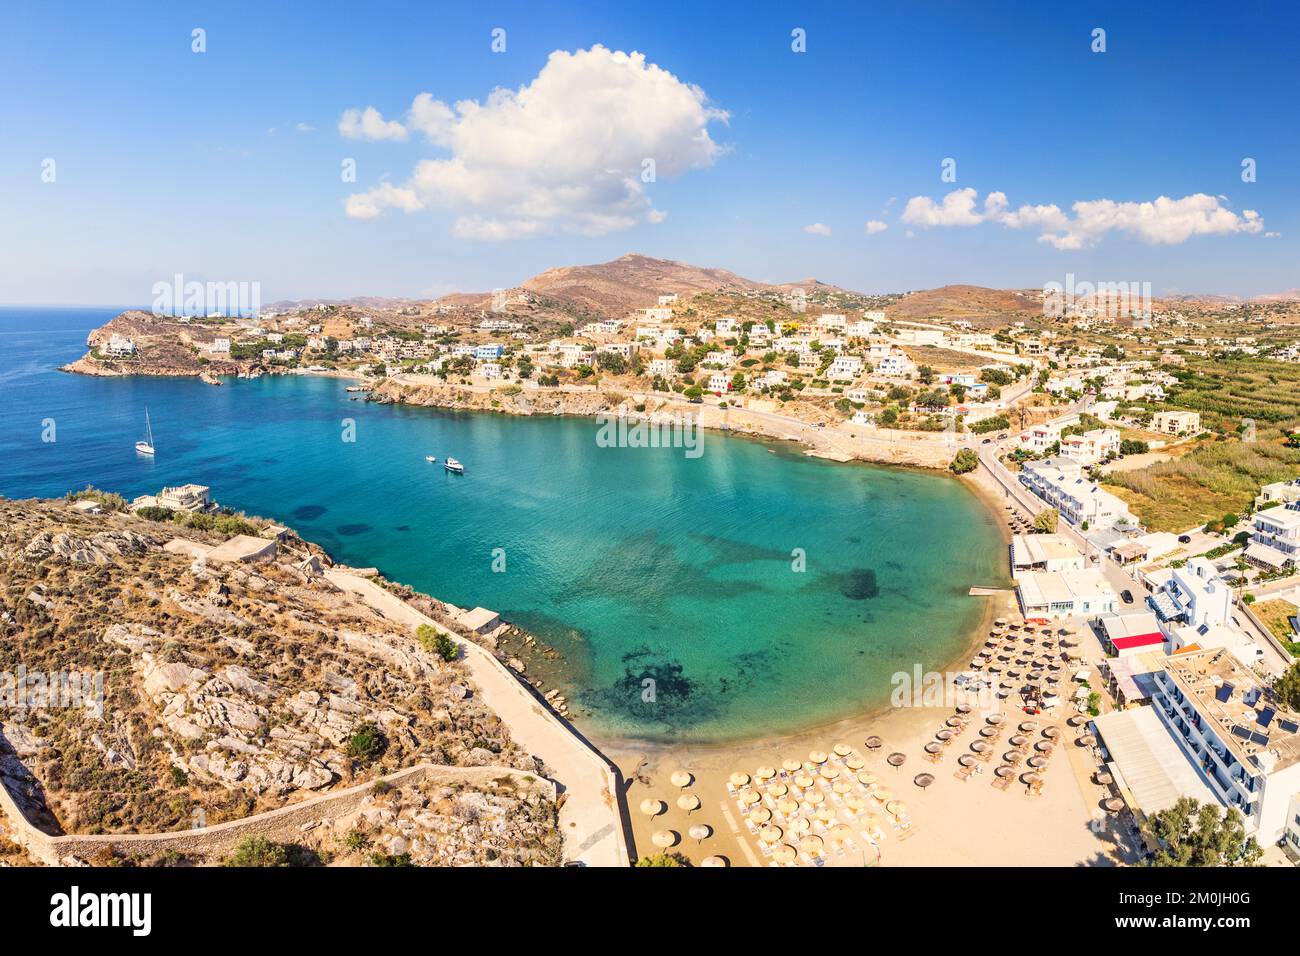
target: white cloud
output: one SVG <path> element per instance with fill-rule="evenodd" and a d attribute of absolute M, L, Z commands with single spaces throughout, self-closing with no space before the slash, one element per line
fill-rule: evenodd
<path fill-rule="evenodd" d="M 295 129 L 299 132 L 307 133 L 310 132 L 314 132 L 316 128 L 314 126 L 304 122 L 299 122 L 295 124 Z"/>
<path fill-rule="evenodd" d="M 940 204 L 925 196 L 910 198 L 901 217 L 902 221 L 919 226 L 969 226 L 992 221 L 1014 229 L 1039 229 L 1039 240 L 1064 251 L 1091 247 L 1109 232 L 1122 232 L 1150 244 L 1179 244 L 1195 236 L 1262 232 L 1263 222 L 1256 210 L 1244 210 L 1239 216 L 1224 205 L 1224 198 L 1197 193 L 1176 200 L 1163 196 L 1149 202 L 1120 202 L 1104 199 L 1075 202 L 1071 207 L 1072 218 L 1055 205 L 1024 205 L 1011 212 L 1005 193 L 996 191 L 986 194 L 982 211 L 977 207 L 978 193 L 969 187 L 948 193 Z"/>
<path fill-rule="evenodd" d="M 865 230 L 868 235 L 876 234 L 884 231 L 888 229 L 888 224 L 880 220 L 869 220 L 866 224 Z"/>
<path fill-rule="evenodd" d="M 367 107 L 363 110 L 353 109 L 345 110 L 338 123 L 338 131 L 343 137 L 351 139 L 362 139 L 374 141 L 387 140 L 405 140 L 408 135 L 407 129 L 399 122 L 395 120 L 389 121 L 384 119 L 381 113 L 373 107 Z"/>
<path fill-rule="evenodd" d="M 821 236 L 828 236 L 832 235 L 832 229 L 827 225 L 820 222 L 816 222 L 802 227 L 802 231 L 809 234 Z"/>
<path fill-rule="evenodd" d="M 338 126 L 345 136 L 368 128 L 382 129 L 420 132 L 429 143 L 449 151 L 448 157 L 421 160 L 401 187 L 385 183 L 348 198 L 347 215 L 370 219 L 389 206 L 407 211 L 439 207 L 459 213 L 452 231 L 462 238 L 499 240 L 560 233 L 600 235 L 663 219 L 666 214 L 653 208 L 643 175 L 653 168 L 654 178 L 678 176 L 691 169 L 711 167 L 724 149 L 710 137 L 709 123 L 726 121 L 729 114 L 709 106 L 705 93 L 633 52 L 611 51 L 599 45 L 587 50 L 553 52 L 534 80 L 516 90 L 495 89 L 483 101 L 465 100 L 449 105 L 424 92 L 415 97 L 404 124 L 386 120 L 374 109 L 346 111 Z"/>
<path fill-rule="evenodd" d="M 1281 233 L 1277 231 L 1269 231 L 1264 233 L 1264 238 L 1276 238 L 1281 236 Z"/>

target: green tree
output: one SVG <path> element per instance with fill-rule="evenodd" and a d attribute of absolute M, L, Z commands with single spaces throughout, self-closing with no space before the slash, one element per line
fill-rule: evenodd
<path fill-rule="evenodd" d="M 1058 510 L 1054 508 L 1049 508 L 1041 511 L 1034 516 L 1033 522 L 1033 526 L 1036 531 L 1047 533 L 1054 533 L 1057 528 L 1059 516 Z"/>
<path fill-rule="evenodd" d="M 1273 690 L 1280 702 L 1293 712 L 1300 712 L 1300 662 L 1296 662 L 1273 683 Z"/>
<path fill-rule="evenodd" d="M 372 723 L 366 722 L 359 725 L 348 740 L 346 750 L 349 757 L 363 765 L 368 765 L 381 757 L 387 747 L 387 740 L 380 730 Z"/>
<path fill-rule="evenodd" d="M 978 467 L 979 461 L 977 454 L 973 450 L 966 448 L 962 448 L 956 454 L 950 464 L 949 467 L 952 472 L 959 475 L 973 471 Z"/>
<path fill-rule="evenodd" d="M 1150 865 L 1158 867 L 1191 867 L 1252 866 L 1258 864 L 1262 851 L 1254 837 L 1246 837 L 1243 817 L 1237 808 L 1229 808 L 1225 815 L 1215 804 L 1201 805 L 1192 798 L 1182 797 L 1173 806 L 1149 816 L 1144 829 L 1160 845 Z"/>
<path fill-rule="evenodd" d="M 232 867 L 286 867 L 290 866 L 288 850 L 285 845 L 267 840 L 263 837 L 248 837 L 240 843 L 231 857 L 226 861 L 225 866 Z"/>
<path fill-rule="evenodd" d="M 636 867 L 691 867 L 689 859 L 679 853 L 663 851 L 649 856 L 640 857 L 636 862 Z"/>

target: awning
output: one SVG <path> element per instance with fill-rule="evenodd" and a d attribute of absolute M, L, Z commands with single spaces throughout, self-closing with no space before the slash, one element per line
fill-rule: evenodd
<path fill-rule="evenodd" d="M 1164 635 L 1158 631 L 1152 633 L 1112 638 L 1111 643 L 1119 650 L 1163 644 L 1165 640 Z"/>
<path fill-rule="evenodd" d="M 1256 561 L 1276 569 L 1283 568 L 1289 562 L 1293 560 L 1291 556 L 1279 550 L 1261 542 L 1253 542 L 1247 546 L 1244 553 L 1245 559 Z"/>
<path fill-rule="evenodd" d="M 1154 609 L 1162 620 L 1168 620 L 1181 615 L 1184 611 L 1167 592 L 1156 592 L 1149 600 Z"/>

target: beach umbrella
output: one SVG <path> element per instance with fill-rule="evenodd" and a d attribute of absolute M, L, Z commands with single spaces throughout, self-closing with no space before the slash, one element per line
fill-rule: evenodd
<path fill-rule="evenodd" d="M 1008 679 L 1005 679 L 1000 682 L 1000 687 L 1005 690 L 1009 690 L 1015 687 L 1014 682 Z"/>
<path fill-rule="evenodd" d="M 705 824 L 695 824 L 688 831 L 689 836 L 697 841 L 697 844 L 701 842 L 712 835 L 713 831 L 711 827 Z"/>
<path fill-rule="evenodd" d="M 995 773 L 998 777 L 1005 778 L 1014 774 L 1013 768 L 1007 765 L 1001 765 L 996 768 Z"/>
<path fill-rule="evenodd" d="M 1068 719 L 1068 723 L 1072 726 L 1076 727 L 1081 726 L 1087 722 L 1089 718 L 1082 714 L 1075 714 Z"/>
<path fill-rule="evenodd" d="M 986 722 L 991 725 L 996 726 L 1001 725 L 1005 720 L 1005 715 L 999 713 L 995 713 L 990 715 L 986 718 Z"/>
<path fill-rule="evenodd" d="M 1011 737 L 1008 741 L 1014 746 L 1023 746 L 1028 743 L 1028 739 L 1026 736 L 1018 734 Z"/>
<path fill-rule="evenodd" d="M 679 808 L 689 813 L 700 808 L 701 802 L 699 797 L 693 794 L 684 794 L 677 799 L 676 803 Z"/>
<path fill-rule="evenodd" d="M 1035 744 L 1035 749 L 1040 752 L 1045 753 L 1049 753 L 1054 749 L 1054 745 L 1050 741 L 1044 740 Z"/>
<path fill-rule="evenodd" d="M 865 766 L 865 762 L 861 757 L 855 756 L 850 756 L 845 761 L 845 766 L 851 770 L 855 771 L 860 770 Z"/>
<path fill-rule="evenodd" d="M 949 727 L 954 728 L 962 726 L 962 721 L 956 717 L 950 717 L 944 723 Z"/>
<path fill-rule="evenodd" d="M 1021 732 L 1026 733 L 1033 731 L 1037 727 L 1036 722 L 1030 721 L 1024 721 L 1019 724 L 1018 728 Z"/>
<path fill-rule="evenodd" d="M 788 759 L 782 762 L 782 768 L 789 773 L 795 773 L 802 769 L 802 764 L 800 761 L 792 759 Z"/>
<path fill-rule="evenodd" d="M 878 801 L 886 803 L 893 799 L 894 795 L 890 789 L 884 787 L 880 787 L 874 793 L 874 795 Z"/>
<path fill-rule="evenodd" d="M 760 794 L 752 790 L 748 790 L 741 793 L 739 797 L 739 801 L 746 806 L 751 806 L 760 802 L 761 798 Z"/>
<path fill-rule="evenodd" d="M 811 829 L 812 823 L 807 817 L 799 816 L 789 820 L 789 832 L 802 834 L 807 832 Z"/>
<path fill-rule="evenodd" d="M 883 745 L 883 739 L 879 736 L 872 735 L 865 740 L 864 744 L 868 749 L 873 750 L 880 749 Z"/>
<path fill-rule="evenodd" d="M 841 757 L 846 757 L 852 752 L 852 748 L 849 744 L 842 742 L 834 744 L 833 749 L 835 754 Z"/>
<path fill-rule="evenodd" d="M 977 740 L 972 743 L 970 747 L 971 750 L 977 753 L 983 753 L 987 752 L 991 749 L 991 745 L 987 742 L 983 740 Z"/>
<path fill-rule="evenodd" d="M 786 864 L 794 862 L 797 858 L 797 852 L 794 847 L 787 844 L 781 844 L 773 849 L 772 854 L 774 860 L 781 864 Z"/>
<path fill-rule="evenodd" d="M 1047 759 L 1041 756 L 1033 756 L 1027 761 L 1028 765 L 1037 769 L 1045 767 L 1048 763 Z"/>
<path fill-rule="evenodd" d="M 867 803 L 864 798 L 856 794 L 850 794 L 845 797 L 845 805 L 851 810 L 855 812 L 860 811 L 866 807 Z"/>
<path fill-rule="evenodd" d="M 829 835 L 833 840 L 840 841 L 852 840 L 855 834 L 852 827 L 845 823 L 841 823 L 832 827 L 829 832 Z"/>
<path fill-rule="evenodd" d="M 1115 813 L 1120 812 L 1124 807 L 1124 801 L 1118 797 L 1113 797 L 1103 802 L 1103 807 L 1108 811 Z"/>
<path fill-rule="evenodd" d="M 1009 764 L 1016 764 L 1024 757 L 1021 753 L 1014 751 L 1009 751 L 1003 755 L 1003 760 Z"/>
<path fill-rule="evenodd" d="M 788 786 L 782 783 L 774 783 L 766 788 L 766 792 L 773 797 L 781 797 L 786 795 L 789 791 Z"/>
<path fill-rule="evenodd" d="M 931 774 L 927 773 L 923 773 L 917 775 L 914 779 L 914 784 L 923 789 L 927 788 L 933 784 L 936 778 Z"/>
<path fill-rule="evenodd" d="M 662 801 L 648 798 L 641 802 L 640 806 L 641 812 L 649 816 L 653 817 L 662 813 L 666 810 L 666 806 Z"/>
<path fill-rule="evenodd" d="M 748 785 L 750 781 L 749 775 L 741 772 L 736 772 L 731 774 L 729 780 L 732 786 L 738 788 Z"/>
<path fill-rule="evenodd" d="M 825 752 L 813 750 L 808 756 L 808 759 L 811 763 L 820 765 L 826 762 L 828 758 L 827 754 Z"/>
<path fill-rule="evenodd" d="M 827 780 L 833 780 L 839 776 L 839 770 L 832 766 L 826 766 L 821 768 L 820 775 Z"/>
<path fill-rule="evenodd" d="M 1113 783 L 1113 778 L 1110 773 L 1103 771 L 1099 771 L 1095 776 L 1096 783 L 1103 786 L 1109 785 Z"/>
<path fill-rule="evenodd" d="M 958 714 L 969 714 L 972 709 L 971 705 L 966 703 L 957 704 L 956 710 Z"/>
<path fill-rule="evenodd" d="M 817 855 L 822 851 L 824 843 L 821 837 L 815 834 L 811 834 L 802 838 L 799 845 L 802 851 L 811 855 Z"/>
<path fill-rule="evenodd" d="M 835 782 L 832 786 L 834 792 L 841 795 L 847 794 L 853 790 L 853 784 L 843 780 L 840 780 Z"/>
<path fill-rule="evenodd" d="M 724 868 L 728 866 L 727 860 L 721 856 L 714 855 L 705 858 L 701 861 L 700 866 L 705 867 L 716 868 L 720 867 Z"/>
<path fill-rule="evenodd" d="M 673 773 L 670 778 L 673 785 L 679 788 L 685 788 L 689 787 L 693 784 L 694 780 L 693 776 L 688 771 L 680 770 Z"/>
<path fill-rule="evenodd" d="M 821 822 L 828 825 L 834 823 L 837 818 L 837 812 L 834 808 L 828 807 L 822 807 L 817 812 L 816 816 Z"/>
<path fill-rule="evenodd" d="M 1078 744 L 1083 747 L 1090 747 L 1096 744 L 1096 738 L 1090 734 L 1084 734 L 1078 738 Z"/>
<path fill-rule="evenodd" d="M 987 738 L 996 736 L 1000 732 L 997 728 L 989 726 L 979 729 L 979 735 Z"/>
<path fill-rule="evenodd" d="M 803 789 L 806 789 L 813 786 L 815 782 L 813 778 L 807 774 L 801 774 L 795 777 L 794 781 L 797 786 Z"/>
<path fill-rule="evenodd" d="M 765 807 L 757 807 L 748 814 L 748 820 L 755 825 L 765 824 L 771 820 L 772 814 L 771 810 Z"/>
<path fill-rule="evenodd" d="M 1048 726 L 1042 731 L 1043 737 L 1050 739 L 1056 739 L 1060 734 L 1059 728 L 1052 726 Z"/>
<path fill-rule="evenodd" d="M 994 623 L 998 628 L 1006 627 L 1008 623 L 1007 619 L 1000 617 L 995 619 Z"/>
<path fill-rule="evenodd" d="M 806 805 L 817 806 L 821 804 L 825 801 L 825 796 L 821 791 L 813 790 L 806 794 L 803 801 Z"/>
<path fill-rule="evenodd" d="M 886 811 L 897 817 L 906 813 L 906 806 L 902 801 L 892 800 L 886 804 Z"/>
<path fill-rule="evenodd" d="M 887 761 L 890 765 L 896 768 L 900 767 L 906 762 L 906 755 L 900 752 L 894 752 L 888 756 Z"/>
<path fill-rule="evenodd" d="M 668 848 L 676 845 L 679 839 L 679 835 L 674 831 L 670 830 L 661 830 L 654 833 L 652 837 L 652 842 L 657 846 L 661 848 Z"/>
<path fill-rule="evenodd" d="M 1039 773 L 1035 772 L 1029 772 L 1022 775 L 1021 780 L 1028 785 L 1035 784 L 1041 782 L 1041 777 Z"/>
<path fill-rule="evenodd" d="M 767 843 L 776 843 L 780 841 L 784 835 L 782 828 L 774 825 L 769 825 L 762 828 L 759 833 L 759 839 Z"/>
<path fill-rule="evenodd" d="M 760 780 L 768 780 L 775 776 L 776 772 L 775 769 L 769 766 L 761 766 L 756 771 L 755 777 Z"/>
<path fill-rule="evenodd" d="M 963 754 L 958 757 L 957 762 L 964 767 L 972 767 L 976 762 L 975 758 L 971 755 L 967 754 Z"/>
<path fill-rule="evenodd" d="M 925 745 L 924 750 L 930 754 L 937 754 L 943 751 L 943 747 L 939 743 L 932 742 Z"/>
<path fill-rule="evenodd" d="M 943 741 L 951 740 L 956 735 L 950 730 L 945 729 L 938 731 L 935 735 L 936 739 Z M 900 764 L 893 763 L 892 754 L 889 762 L 894 766 L 898 766 Z"/>
<path fill-rule="evenodd" d="M 799 805 L 795 800 L 787 798 L 779 801 L 776 808 L 785 816 L 790 816 L 798 811 Z"/>
<path fill-rule="evenodd" d="M 875 774 L 869 771 L 862 771 L 857 774 L 857 778 L 858 782 L 865 786 L 869 786 L 877 782 L 878 778 Z"/>

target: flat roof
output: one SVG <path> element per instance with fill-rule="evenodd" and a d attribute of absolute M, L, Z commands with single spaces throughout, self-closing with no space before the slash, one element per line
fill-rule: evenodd
<path fill-rule="evenodd" d="M 1142 707 L 1107 713 L 1094 718 L 1093 722 L 1111 758 L 1142 812 L 1150 815 L 1173 806 L 1181 797 L 1190 797 L 1202 804 L 1219 805 L 1220 802 L 1180 744 L 1151 707 Z"/>
<path fill-rule="evenodd" d="M 1024 604 L 1030 607 L 1109 595 L 1114 598 L 1115 592 L 1102 571 L 1091 568 L 1057 571 L 1031 571 L 1023 573 L 1017 581 Z"/>
<path fill-rule="evenodd" d="M 1300 511 L 1283 507 L 1257 511 L 1254 516 L 1255 520 L 1273 524 L 1279 527 L 1290 528 L 1300 526 Z"/>

